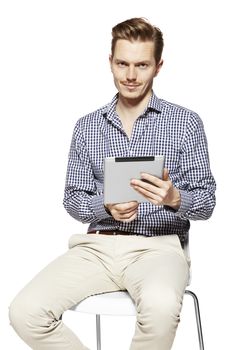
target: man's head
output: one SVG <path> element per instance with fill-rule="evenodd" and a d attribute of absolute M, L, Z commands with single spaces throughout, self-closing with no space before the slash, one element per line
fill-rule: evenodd
<path fill-rule="evenodd" d="M 145 42 L 150 41 L 154 43 L 154 56 L 156 64 L 159 64 L 161 60 L 164 43 L 163 40 L 163 35 L 159 28 L 152 25 L 146 20 L 143 18 L 134 18 L 127 20 L 118 24 L 112 28 L 112 35 L 111 54 L 112 58 L 114 56 L 115 48 L 117 40 L 121 39 L 131 41 L 129 42 L 136 41 Z"/>
<path fill-rule="evenodd" d="M 110 57 L 110 63 L 115 85 L 121 97 L 134 102 L 137 103 L 150 96 L 154 77 L 158 74 L 163 63 L 161 58 L 163 46 L 163 40 L 161 31 L 158 28 L 154 27 L 145 20 L 141 18 L 134 18 L 118 24 L 112 29 L 112 51 Z"/>

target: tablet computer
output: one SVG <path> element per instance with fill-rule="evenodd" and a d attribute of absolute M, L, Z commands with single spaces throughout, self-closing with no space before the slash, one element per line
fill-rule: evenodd
<path fill-rule="evenodd" d="M 117 203 L 130 202 L 128 201 L 148 202 L 142 195 L 137 192 L 130 186 L 130 182 L 132 178 L 141 179 L 140 173 L 145 172 L 153 175 L 162 179 L 164 166 L 165 157 L 162 155 L 157 155 L 155 156 L 126 157 L 109 157 L 105 158 L 104 163 L 104 204 Z"/>

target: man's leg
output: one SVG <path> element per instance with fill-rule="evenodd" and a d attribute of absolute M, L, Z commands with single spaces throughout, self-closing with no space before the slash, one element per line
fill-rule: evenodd
<path fill-rule="evenodd" d="M 79 340 L 71 330 L 67 328 L 60 318 L 63 312 L 83 299 L 93 294 L 104 292 L 120 290 L 119 288 L 112 280 L 108 272 L 108 264 L 111 264 L 111 245 L 102 243 L 102 239 L 97 239 L 92 235 L 74 235 L 71 240 L 71 244 L 72 248 L 66 253 L 59 257 L 45 268 L 19 293 L 11 304 L 9 314 L 11 323 L 18 334 L 32 349 L 39 350 L 47 350 L 51 349 L 58 350 L 62 349 L 71 350 L 80 350 L 87 349 Z"/>
<path fill-rule="evenodd" d="M 137 313 L 137 320 L 135 332 L 131 345 L 130 350 L 170 350 L 173 343 L 179 319 L 184 292 L 187 284 L 189 273 L 189 266 L 184 255 L 177 236 L 173 235 L 171 236 L 166 236 L 150 238 L 145 238 L 145 244 L 138 257 L 126 268 L 123 281 L 124 285 L 134 300 L 136 305 Z"/>

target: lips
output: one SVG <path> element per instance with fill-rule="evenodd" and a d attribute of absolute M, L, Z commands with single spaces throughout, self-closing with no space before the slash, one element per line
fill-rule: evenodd
<path fill-rule="evenodd" d="M 135 88 L 139 86 L 139 84 L 127 84 L 123 83 L 124 86 L 130 88 Z"/>

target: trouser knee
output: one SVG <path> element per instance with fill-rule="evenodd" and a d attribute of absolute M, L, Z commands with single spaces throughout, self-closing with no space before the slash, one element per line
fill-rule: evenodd
<path fill-rule="evenodd" d="M 27 301 L 23 302 L 20 297 L 16 297 L 11 304 L 9 308 L 9 315 L 10 323 L 20 337 L 26 342 L 30 344 L 31 341 L 37 339 L 41 335 L 51 331 L 52 329 L 56 327 L 59 321 L 54 315 L 52 311 L 44 309 L 35 303 L 31 303 Z"/>
<path fill-rule="evenodd" d="M 175 332 L 180 319 L 180 314 L 182 302 L 173 292 L 169 292 L 158 295 L 155 294 L 149 298 L 148 296 L 143 298 L 139 306 L 138 311 L 138 323 L 142 325 L 148 334 L 149 333 L 164 336 L 168 333 Z"/>

